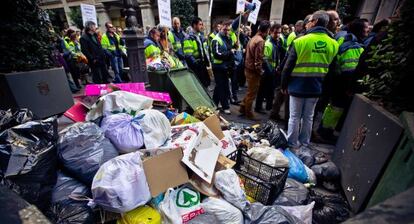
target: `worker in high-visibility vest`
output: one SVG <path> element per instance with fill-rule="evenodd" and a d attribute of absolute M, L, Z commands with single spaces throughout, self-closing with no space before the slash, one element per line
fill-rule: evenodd
<path fill-rule="evenodd" d="M 186 38 L 187 34 L 185 33 L 181 27 L 181 23 L 179 18 L 177 17 L 173 17 L 172 21 L 172 25 L 173 29 L 171 29 L 168 33 L 168 39 L 172 47 L 173 53 L 174 51 L 175 56 L 183 62 L 185 62 L 185 57 L 184 55 L 182 46 L 185 38 Z"/>
<path fill-rule="evenodd" d="M 290 33 L 287 39 L 287 47 L 289 48 L 293 40 L 303 31 L 304 31 L 304 21 L 302 20 L 298 20 L 295 25 L 295 27 L 294 31 Z"/>
<path fill-rule="evenodd" d="M 276 87 L 276 70 L 280 63 L 280 56 L 282 49 L 281 37 L 282 27 L 280 24 L 273 24 L 270 28 L 269 38 L 265 42 L 264 50 L 263 65 L 264 73 L 261 79 L 259 90 L 257 95 L 255 108 L 255 112 L 260 113 L 264 113 L 262 105 L 266 98 L 266 110 L 271 110 L 274 96 L 274 91 Z"/>
<path fill-rule="evenodd" d="M 222 111 L 226 114 L 231 114 L 230 109 L 229 102 L 230 96 L 229 77 L 233 76 L 235 65 L 235 61 L 234 54 L 236 50 L 234 47 L 235 42 L 230 35 L 231 25 L 232 21 L 228 21 L 222 24 L 220 32 L 216 34 L 212 41 L 211 45 L 212 55 L 212 64 L 214 75 L 216 85 L 214 90 L 213 99 L 216 105 L 221 104 Z"/>
<path fill-rule="evenodd" d="M 207 69 L 210 63 L 209 59 L 207 41 L 205 37 L 203 36 L 202 32 L 204 29 L 204 25 L 202 20 L 198 16 L 192 20 L 191 27 L 192 28 L 188 35 L 185 39 L 183 45 L 183 50 L 188 67 L 193 71 L 204 87 L 208 87 L 210 84 L 210 78 Z"/>
<path fill-rule="evenodd" d="M 338 44 L 333 38 L 331 33 L 326 28 L 329 21 L 329 16 L 326 11 L 321 10 L 312 14 L 308 26 L 307 34 L 292 41 L 292 45 L 289 50 L 286 62 L 282 72 L 282 91 L 290 96 L 289 101 L 289 105 L 290 113 L 288 125 L 288 144 L 293 148 L 297 148 L 301 145 L 307 146 L 310 142 L 314 111 L 317 102 L 322 93 L 322 82 L 328 71 L 338 52 Z"/>
<path fill-rule="evenodd" d="M 102 36 L 101 41 L 102 48 L 104 49 L 106 54 L 109 58 L 111 62 L 111 66 L 115 76 L 114 83 L 118 83 L 122 82 L 121 75 L 123 69 L 123 65 L 122 54 L 126 54 L 126 50 L 124 42 L 122 41 L 120 36 L 116 33 L 116 29 L 110 22 L 106 22 L 105 26 L 107 30 Z"/>
<path fill-rule="evenodd" d="M 156 58 L 161 57 L 161 50 L 159 42 L 160 38 L 160 34 L 159 30 L 155 27 L 154 27 L 150 29 L 147 37 L 145 38 L 144 43 L 145 51 L 144 49 L 144 54 L 146 59 L 152 58 Z"/>

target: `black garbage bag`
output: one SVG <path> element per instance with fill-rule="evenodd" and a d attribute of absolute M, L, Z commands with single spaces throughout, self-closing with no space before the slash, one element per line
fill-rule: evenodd
<path fill-rule="evenodd" d="M 72 194 L 82 195 L 84 196 L 91 197 L 91 191 L 87 186 L 73 178 L 67 175 L 61 171 L 59 171 L 58 174 L 57 182 L 53 190 L 52 197 L 52 203 L 49 209 L 46 214 L 51 221 L 58 224 L 62 223 L 75 223 L 79 224 L 94 223 L 94 214 L 92 209 L 87 205 L 88 201 L 78 201 L 74 200 L 69 197 Z"/>
<path fill-rule="evenodd" d="M 315 205 L 313 211 L 313 224 L 333 224 L 342 222 L 349 218 L 349 208 L 347 203 L 345 199 L 339 194 L 334 194 L 324 191 L 320 189 L 310 189 L 310 201 L 315 201 Z"/>
<path fill-rule="evenodd" d="M 284 188 L 282 192 L 277 198 L 272 205 L 292 206 L 305 205 L 308 203 L 309 197 L 309 192 L 307 188 L 301 183 L 293 179 L 289 178 L 287 178 Z"/>
<path fill-rule="evenodd" d="M 314 159 L 314 164 L 321 164 L 326 162 L 330 159 L 328 159 L 328 155 L 323 152 L 317 151 L 316 154 L 313 155 Z"/>
<path fill-rule="evenodd" d="M 40 210 L 44 211 L 50 203 L 51 195 L 52 190 L 56 182 L 57 159 L 56 152 L 56 146 L 58 137 L 57 126 L 57 120 L 55 116 L 48 119 L 40 121 L 30 121 L 5 130 L 0 133 L 0 179 L 2 184 L 8 187 L 24 198 L 28 202 L 37 206 Z"/>
<path fill-rule="evenodd" d="M 59 160 L 62 164 L 65 171 L 72 176 L 83 182 L 88 186 L 91 186 L 94 176 L 102 164 L 111 159 L 118 156 L 118 152 L 109 140 L 110 139 L 105 138 L 104 134 L 96 124 L 89 122 L 83 123 L 76 123 L 64 129 L 60 134 L 58 144 L 58 154 Z"/>
<path fill-rule="evenodd" d="M 269 120 L 258 129 L 257 132 L 259 139 L 263 139 L 264 138 L 268 140 L 270 144 L 276 148 L 280 148 L 284 149 L 288 147 L 287 140 L 276 122 Z"/>
<path fill-rule="evenodd" d="M 306 166 L 310 167 L 314 165 L 315 161 L 314 155 L 317 153 L 316 151 L 310 148 L 303 146 L 301 146 L 301 147 L 295 150 L 292 150 L 295 154 Z"/>
<path fill-rule="evenodd" d="M 30 110 L 26 109 L 21 109 L 17 111 L 14 112 L 10 109 L 6 111 L 4 110 L 0 110 L 0 132 L 10 128 L 27 122 L 33 120 L 34 117 L 32 112 Z"/>
<path fill-rule="evenodd" d="M 245 223 L 248 224 L 302 224 L 303 222 L 280 207 L 276 205 L 266 206 L 260 203 L 252 203 L 249 209 L 244 213 L 245 219 Z"/>
<path fill-rule="evenodd" d="M 340 172 L 338 168 L 332 161 L 329 161 L 324 163 L 315 165 L 310 168 L 314 171 L 318 181 L 334 181 L 339 180 L 340 176 Z"/>

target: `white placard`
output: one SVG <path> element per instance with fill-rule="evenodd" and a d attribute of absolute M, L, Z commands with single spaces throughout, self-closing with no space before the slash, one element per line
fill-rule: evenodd
<path fill-rule="evenodd" d="M 170 28 L 172 27 L 171 10 L 170 0 L 158 0 L 158 9 L 159 15 L 160 25 L 165 26 Z"/>
<path fill-rule="evenodd" d="M 250 22 L 254 24 L 256 24 L 260 8 L 261 4 L 262 3 L 258 0 L 253 0 L 253 2 L 251 2 L 256 4 L 256 7 L 254 11 L 250 12 L 248 19 L 248 22 Z"/>
<path fill-rule="evenodd" d="M 86 4 L 81 3 L 80 5 L 82 17 L 83 23 L 84 26 L 87 21 L 91 21 L 94 22 L 98 27 L 97 18 L 96 9 L 94 5 Z"/>
<path fill-rule="evenodd" d="M 242 12 L 244 12 L 245 8 L 245 0 L 237 0 L 237 3 L 236 14 L 238 14 Z"/>

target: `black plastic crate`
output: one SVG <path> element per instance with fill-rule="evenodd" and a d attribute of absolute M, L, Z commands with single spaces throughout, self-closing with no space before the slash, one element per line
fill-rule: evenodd
<path fill-rule="evenodd" d="M 288 167 L 274 167 L 270 166 L 250 157 L 244 150 L 238 149 L 237 151 L 229 155 L 228 157 L 236 162 L 234 168 L 237 173 L 244 184 L 245 190 L 247 195 L 264 204 L 269 205 L 273 203 L 274 201 L 284 188 L 285 183 L 288 175 Z"/>

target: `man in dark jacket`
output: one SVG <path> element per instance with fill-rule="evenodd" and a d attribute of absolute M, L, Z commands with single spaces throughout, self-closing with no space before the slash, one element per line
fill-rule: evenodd
<path fill-rule="evenodd" d="M 96 33 L 96 24 L 90 20 L 85 23 L 85 31 L 80 39 L 81 49 L 83 54 L 87 57 L 89 65 L 91 69 L 93 82 L 98 84 L 103 83 L 108 83 L 109 74 L 105 62 L 105 54 L 100 42 Z"/>

